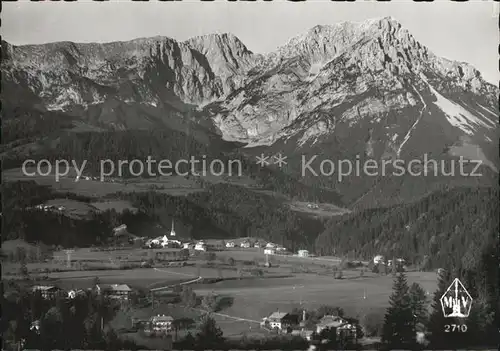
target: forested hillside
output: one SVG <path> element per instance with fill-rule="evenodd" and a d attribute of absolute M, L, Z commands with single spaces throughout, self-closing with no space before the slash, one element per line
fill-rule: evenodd
<path fill-rule="evenodd" d="M 402 257 L 425 268 L 445 266 L 458 266 L 462 261 L 471 260 L 479 256 L 483 249 L 498 242 L 499 218 L 499 195 L 498 190 L 489 188 L 457 188 L 446 191 L 435 192 L 417 202 L 388 208 L 374 209 L 346 215 L 332 219 L 326 226 L 326 230 L 316 239 L 316 250 L 323 254 L 343 253 L 361 258 L 370 259 L 379 254 L 388 256 Z"/>
<path fill-rule="evenodd" d="M 270 195 L 261 194 L 241 187 L 224 184 L 209 185 L 205 191 L 191 194 L 186 197 L 175 197 L 155 192 L 119 194 L 120 198 L 131 201 L 133 205 L 159 221 L 163 218 L 173 216 L 192 226 L 192 237 L 199 239 L 215 237 L 224 238 L 234 238 L 246 236 L 263 238 L 273 242 L 282 244 L 286 247 L 293 250 L 306 247 L 311 249 L 316 235 L 323 230 L 323 224 L 321 220 L 307 217 L 296 213 L 283 204 L 281 200 Z"/>
<path fill-rule="evenodd" d="M 20 238 L 31 242 L 40 241 L 49 244 L 59 244 L 63 246 L 86 246 L 103 242 L 111 236 L 112 228 L 125 223 L 132 233 L 139 236 L 151 236 L 150 228 L 157 224 L 169 229 L 172 217 L 179 224 L 189 228 L 189 236 L 196 239 L 223 238 L 227 239 L 246 236 L 259 237 L 281 244 L 294 251 L 303 248 L 311 249 L 315 238 L 324 228 L 321 220 L 299 215 L 288 208 L 281 199 L 236 186 L 222 184 L 208 185 L 205 191 L 185 196 L 173 196 L 152 191 L 148 192 L 122 193 L 112 194 L 108 198 L 117 198 L 130 201 L 139 211 L 135 214 L 126 211 L 119 213 L 113 210 L 91 213 L 87 219 L 70 218 L 61 213 L 38 210 L 31 207 L 55 198 L 72 198 L 79 201 L 89 202 L 93 199 L 66 193 L 59 193 L 33 182 L 17 182 L 4 184 L 4 192 L 8 198 L 3 214 L 3 233 L 2 240 L 7 240 Z"/>
<path fill-rule="evenodd" d="M 137 214 L 128 212 L 118 213 L 114 210 L 92 213 L 85 219 L 70 218 L 61 214 L 28 208 L 48 200 L 65 197 L 89 203 L 92 199 L 72 194 L 62 194 L 32 182 L 17 182 L 3 184 L 5 203 L 3 214 L 2 240 L 21 238 L 30 241 L 39 241 L 66 246 L 85 246 L 102 242 L 111 236 L 111 229 L 120 224 L 126 224 L 134 235 L 149 236 L 150 228 L 157 224 L 167 229 L 172 219 L 188 229 L 187 236 L 197 239 L 219 238 L 258 237 L 283 245 L 293 251 L 305 248 L 312 250 L 321 255 L 347 256 L 352 259 L 370 259 L 379 254 L 389 257 L 402 257 L 424 269 L 443 267 L 471 267 L 486 248 L 496 245 L 498 241 L 499 219 L 498 190 L 487 188 L 458 188 L 433 193 L 418 202 L 387 208 L 372 209 L 331 218 L 327 221 L 294 212 L 279 197 L 227 184 L 207 185 L 204 191 L 184 196 L 173 196 L 156 192 L 117 193 L 107 196 L 129 201 L 139 210 Z"/>
<path fill-rule="evenodd" d="M 147 130 L 120 130 L 93 132 L 87 131 L 79 132 L 57 130 L 63 127 L 54 124 L 54 129 L 59 131 L 57 136 L 47 134 L 42 138 L 33 127 L 45 120 L 61 122 L 55 115 L 51 114 L 39 116 L 30 120 L 24 113 L 21 118 L 9 120 L 6 133 L 9 140 L 15 143 L 34 142 L 29 149 L 12 149 L 3 155 L 3 169 L 20 167 L 27 158 L 36 160 L 47 159 L 55 164 L 56 160 L 75 160 L 79 166 L 85 161 L 85 173 L 100 176 L 102 160 L 112 160 L 115 166 L 114 170 L 109 169 L 109 163 L 104 163 L 105 172 L 112 172 L 111 176 L 127 178 L 133 177 L 150 178 L 146 160 L 150 157 L 152 161 L 151 170 L 154 176 L 159 176 L 158 163 L 162 160 L 169 160 L 173 166 L 178 160 L 198 160 L 196 172 L 201 173 L 202 160 L 206 161 L 207 174 L 211 173 L 210 162 L 219 159 L 223 164 L 225 175 L 242 175 L 255 180 L 259 188 L 278 192 L 297 200 L 326 202 L 342 205 L 342 198 L 336 191 L 312 185 L 304 185 L 299 177 L 286 174 L 278 169 L 273 169 L 257 166 L 253 157 L 244 156 L 233 143 L 225 142 L 212 135 L 195 131 L 191 134 L 167 128 Z M 127 164 L 119 168 L 118 164 L 120 160 L 126 161 L 141 160 L 144 166 L 143 172 L 138 176 L 139 166 L 132 169 L 135 174 L 131 174 Z M 179 174 L 192 173 L 191 164 L 179 163 Z M 175 175 L 175 167 L 162 170 Z M 220 171 L 216 164 L 214 172 Z"/>

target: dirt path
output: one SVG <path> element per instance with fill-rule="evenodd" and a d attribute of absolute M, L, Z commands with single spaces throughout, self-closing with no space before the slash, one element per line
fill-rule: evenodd
<path fill-rule="evenodd" d="M 200 280 L 204 278 L 200 276 L 196 278 L 186 282 L 184 282 L 177 284 L 172 285 L 172 284 L 161 287 L 155 288 L 150 289 L 150 291 L 158 291 L 171 288 L 176 285 L 186 285 L 195 283 L 200 281 Z M 165 270 L 154 268 L 152 269 L 159 272 L 164 272 L 170 274 L 175 274 L 179 275 L 192 277 L 193 275 Z M 153 283 L 148 286 L 148 287 L 154 285 L 159 283 Z"/>
<path fill-rule="evenodd" d="M 256 323 L 260 325 L 261 322 L 260 321 L 248 319 L 237 317 L 232 316 L 225 314 L 215 312 L 211 312 L 212 315 L 216 315 L 218 316 L 227 318 L 232 319 L 238 321 L 243 321 L 247 322 Z M 200 309 L 194 308 L 192 309 L 201 312 L 207 312 L 207 311 Z"/>

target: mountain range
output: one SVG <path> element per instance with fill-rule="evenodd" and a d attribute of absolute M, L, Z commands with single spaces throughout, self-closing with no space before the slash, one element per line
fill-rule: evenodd
<path fill-rule="evenodd" d="M 5 168 L 16 167 L 27 157 L 41 157 L 48 154 L 84 157 L 97 151 L 98 145 L 74 141 L 83 137 L 121 145 L 124 134 L 143 143 L 141 147 L 155 151 L 157 157 L 176 153 L 180 158 L 183 144 L 188 154 L 193 143 L 214 157 L 236 155 L 245 159 L 253 173 L 256 156 L 281 154 L 287 157 L 285 166 L 269 165 L 270 172 L 290 181 L 293 186 L 338 195 L 335 205 L 352 208 L 379 207 L 414 201 L 435 190 L 457 186 L 496 186 L 499 167 L 497 107 L 499 89 L 483 79 L 480 72 L 469 64 L 438 57 L 393 18 L 387 17 L 357 23 L 345 22 L 332 25 L 319 25 L 295 37 L 269 54 L 254 54 L 233 34 L 212 34 L 179 41 L 166 37 L 142 38 L 124 42 L 82 44 L 69 42 L 16 46 L 2 40 L 2 114 L 4 141 L 1 151 Z M 363 174 L 343 178 L 301 174 L 302 159 L 317 155 L 316 170 L 322 160 L 422 160 L 423 156 L 448 163 L 461 157 L 481 161 L 481 177 L 447 176 L 370 176 Z M 158 139 L 157 132 L 176 134 L 176 146 L 164 138 Z"/>

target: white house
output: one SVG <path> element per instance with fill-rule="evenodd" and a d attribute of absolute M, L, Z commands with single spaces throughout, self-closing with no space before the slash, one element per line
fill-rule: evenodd
<path fill-rule="evenodd" d="M 146 242 L 146 245 L 149 246 L 152 244 L 156 245 L 160 245 L 160 241 L 161 242 L 159 238 L 154 238 L 156 239 L 151 239 Z"/>
<path fill-rule="evenodd" d="M 117 235 L 128 232 L 127 231 L 127 225 L 123 224 L 119 226 L 114 228 L 113 230 L 113 234 L 116 235 Z"/>
<path fill-rule="evenodd" d="M 180 246 L 184 245 L 179 241 L 174 239 L 169 239 L 166 235 L 155 238 L 147 240 L 145 244 L 146 246 L 151 247 L 152 244 L 156 245 L 160 245 L 164 248 L 169 246 L 169 244 L 176 244 Z"/>
<path fill-rule="evenodd" d="M 85 291 L 81 289 L 77 289 L 75 290 L 70 290 L 68 293 L 68 297 L 69 299 L 73 299 L 77 297 L 78 296 L 85 296 Z"/>
<path fill-rule="evenodd" d="M 264 249 L 264 254 L 269 255 L 274 255 L 275 253 L 275 249 L 273 248 L 268 248 Z"/>
<path fill-rule="evenodd" d="M 301 257 L 309 257 L 309 251 L 307 250 L 299 250 L 298 252 L 298 256 Z"/>
<path fill-rule="evenodd" d="M 40 320 L 35 320 L 35 321 L 31 323 L 30 328 L 30 330 L 35 332 L 38 333 L 39 333 L 40 329 Z"/>
<path fill-rule="evenodd" d="M 207 248 L 206 244 L 202 241 L 201 241 L 197 243 L 196 244 L 194 248 L 194 250 L 199 251 L 206 251 L 207 249 Z"/>
<path fill-rule="evenodd" d="M 194 244 L 190 242 L 185 242 L 187 243 L 183 243 L 183 245 L 182 245 L 184 249 L 192 249 L 196 246 Z"/>
<path fill-rule="evenodd" d="M 235 243 L 231 241 L 232 242 L 227 242 L 226 244 L 226 248 L 233 248 L 235 247 Z"/>
<path fill-rule="evenodd" d="M 344 335 L 349 335 L 354 338 L 356 338 L 357 330 L 356 325 L 348 321 L 341 317 L 332 315 L 325 315 L 320 321 L 317 325 L 316 333 L 320 334 L 322 330 L 330 328 L 336 328 L 337 335 L 346 334 Z"/>
<path fill-rule="evenodd" d="M 263 321 L 260 325 L 266 326 L 266 325 L 272 329 L 276 329 L 283 330 L 287 328 L 292 325 L 291 317 L 288 313 L 280 312 L 274 312 L 268 317 L 263 319 Z"/>
<path fill-rule="evenodd" d="M 170 239 L 165 235 L 164 235 L 160 242 L 160 245 L 164 248 L 168 246 L 170 244 L 176 244 L 180 246 L 181 246 L 181 242 L 177 240 L 174 240 Z"/>
<path fill-rule="evenodd" d="M 254 244 L 254 248 L 261 248 L 260 242 L 259 244 L 258 242 Z"/>
<path fill-rule="evenodd" d="M 157 316 L 151 317 L 150 321 L 152 325 L 152 329 L 156 331 L 170 331 L 172 328 L 172 323 L 174 320 L 171 316 L 159 315 Z"/>
<path fill-rule="evenodd" d="M 247 241 L 245 241 L 241 243 L 241 248 L 250 248 L 250 243 Z"/>
<path fill-rule="evenodd" d="M 375 256 L 373 260 L 374 264 L 384 263 L 384 257 L 382 255 L 378 255 L 376 256 Z"/>
<path fill-rule="evenodd" d="M 268 248 L 272 249 L 276 247 L 276 245 L 272 243 L 267 243 L 266 248 Z"/>
<path fill-rule="evenodd" d="M 133 290 L 126 284 L 98 284 L 94 287 L 99 295 L 105 295 L 114 298 L 119 299 L 128 300 Z"/>
<path fill-rule="evenodd" d="M 397 258 L 395 261 L 396 266 L 401 267 L 403 267 L 405 263 L 405 260 L 401 258 Z M 387 263 L 388 266 L 391 267 L 392 267 L 393 263 L 394 263 L 393 260 L 388 260 Z"/>

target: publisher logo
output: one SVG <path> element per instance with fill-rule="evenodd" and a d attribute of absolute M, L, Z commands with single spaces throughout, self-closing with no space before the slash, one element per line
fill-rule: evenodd
<path fill-rule="evenodd" d="M 445 292 L 440 299 L 440 301 L 442 308 L 443 314 L 445 318 L 465 318 L 469 316 L 470 311 L 473 299 L 458 278 L 455 279 Z"/>

